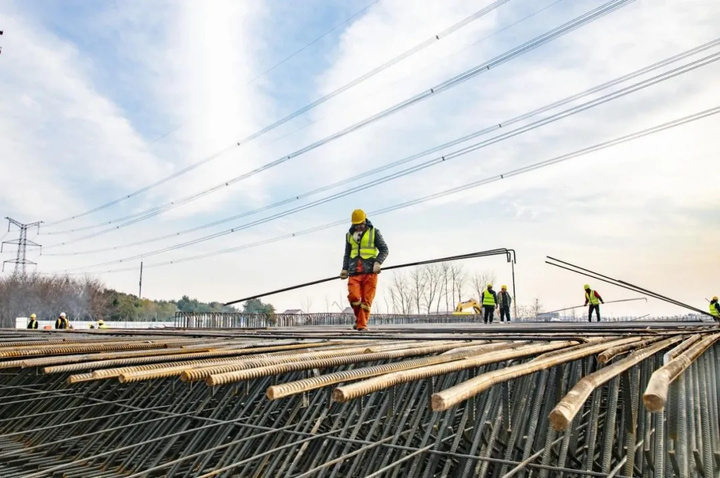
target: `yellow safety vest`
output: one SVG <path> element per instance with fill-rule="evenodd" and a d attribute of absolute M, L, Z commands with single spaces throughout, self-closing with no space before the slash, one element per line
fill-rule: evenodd
<path fill-rule="evenodd" d="M 379 252 L 375 245 L 375 228 L 370 228 L 364 232 L 360 239 L 359 243 L 354 239 L 353 234 L 347 232 L 347 240 L 351 247 L 350 258 L 355 259 L 359 254 L 361 258 L 365 260 L 373 258 L 377 258 Z"/>
<path fill-rule="evenodd" d="M 495 300 L 492 294 L 487 290 L 486 289 L 483 293 L 483 301 L 482 299 L 483 306 L 494 306 L 496 305 Z"/>
<path fill-rule="evenodd" d="M 716 307 L 716 303 L 710 303 L 709 307 L 711 315 L 715 317 L 720 317 L 720 313 L 718 312 Z"/>
<path fill-rule="evenodd" d="M 599 301 L 596 295 L 594 290 L 591 290 L 590 293 L 586 293 L 585 296 L 591 305 L 599 305 Z"/>

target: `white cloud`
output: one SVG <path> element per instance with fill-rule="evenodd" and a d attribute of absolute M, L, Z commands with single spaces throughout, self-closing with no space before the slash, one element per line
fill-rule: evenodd
<path fill-rule="evenodd" d="M 150 175 L 160 175 L 169 172 L 167 164 L 152 155 L 142 140 L 124 116 L 120 107 L 99 94 L 88 79 L 86 62 L 75 47 L 6 6 L 3 17 L 5 30 L 0 83 L 4 98 L 0 106 L 0 139 L 4 153 L 1 159 L 4 171 L 14 170 L 20 181 L 5 173 L 2 180 L 3 199 L 12 215 L 33 218 L 64 215 L 69 211 L 85 207 L 80 189 L 85 185 L 91 193 L 102 187 L 114 188 L 134 179 L 140 167 Z M 92 184 L 88 185 L 87 178 L 92 178 Z"/>

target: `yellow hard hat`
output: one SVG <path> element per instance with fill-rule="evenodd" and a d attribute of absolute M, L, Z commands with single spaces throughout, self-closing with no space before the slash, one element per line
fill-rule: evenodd
<path fill-rule="evenodd" d="M 366 220 L 366 213 L 361 209 L 357 209 L 352 212 L 351 220 L 353 225 L 357 224 L 361 224 L 365 222 Z"/>
<path fill-rule="evenodd" d="M 585 284 L 584 287 L 584 289 L 590 289 L 590 286 L 587 284 Z"/>
<path fill-rule="evenodd" d="M 501 288 L 503 290 L 507 290 L 507 286 L 506 285 L 502 285 Z"/>
<path fill-rule="evenodd" d="M 99 321 L 98 319 L 98 324 L 104 324 L 104 322 L 101 318 Z"/>
<path fill-rule="evenodd" d="M 715 296 L 711 299 L 714 301 L 718 301 L 718 297 L 716 296 Z"/>
<path fill-rule="evenodd" d="M 30 315 L 31 320 L 32 319 L 35 319 L 36 317 L 36 313 L 35 315 L 34 313 Z"/>
<path fill-rule="evenodd" d="M 487 286 L 488 288 L 492 288 L 493 286 L 493 284 L 492 283 L 488 283 Z"/>

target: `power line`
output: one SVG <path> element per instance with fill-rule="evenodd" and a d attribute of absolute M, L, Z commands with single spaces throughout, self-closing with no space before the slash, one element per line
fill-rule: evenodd
<path fill-rule="evenodd" d="M 243 139 L 162 179 L 117 199 L 76 215 L 70 216 L 60 220 L 49 223 L 45 226 L 51 226 L 80 218 L 114 205 L 150 190 L 195 169 L 200 166 L 211 161 L 233 149 L 249 142 L 267 132 L 314 108 L 375 75 L 380 72 L 402 61 L 432 44 L 442 39 L 506 3 L 511 0 L 498 0 L 493 3 L 410 49 L 381 65 L 289 115 L 273 123 Z M 620 2 L 624 3 L 635 0 L 614 0 L 609 3 Z"/>
<path fill-rule="evenodd" d="M 259 79 L 282 65 L 336 30 L 354 19 L 365 12 L 374 5 L 378 3 L 381 0 L 375 0 L 370 3 L 344 20 L 311 41 L 287 56 L 250 80 L 244 86 L 248 86 L 254 83 Z M 163 139 L 171 135 L 185 126 L 188 122 L 184 122 L 168 132 L 151 141 L 152 144 Z"/>
<path fill-rule="evenodd" d="M 51 246 L 65 245 L 90 238 L 128 226 L 150 218 L 210 194 L 276 166 L 342 137 L 367 125 L 398 112 L 410 106 L 437 94 L 447 91 L 487 71 L 526 53 L 563 35 L 594 21 L 634 0 L 612 0 L 606 4 L 580 16 L 488 61 L 468 70 L 408 99 L 314 143 L 241 175 L 225 181 L 208 189 L 152 209 L 147 211 L 145 215 L 116 226 L 85 236 Z"/>
<path fill-rule="evenodd" d="M 707 65 L 720 59 L 720 51 L 658 75 L 646 79 L 606 95 L 559 112 L 529 124 L 432 159 L 411 167 L 314 201 L 253 222 L 241 225 L 206 236 L 126 259 L 130 260 L 166 252 L 213 239 L 290 215 L 405 176 L 464 155 L 576 114 Z M 525 114 L 503 123 L 498 124 L 410 157 L 412 160 L 428 154 L 502 128 L 538 113 L 575 100 L 591 92 L 599 91 L 601 85 Z M 138 245 L 180 235 L 265 210 L 305 197 L 318 191 L 330 189 L 334 184 L 298 196 L 226 219 L 193 228 L 189 230 L 126 245 L 74 253 L 59 253 L 47 255 L 73 255 L 102 252 Z M 344 183 L 410 161 L 405 158 L 339 182 Z M 640 71 L 647 72 L 647 67 L 620 78 L 638 76 Z M 615 79 L 603 85 L 614 85 L 621 81 Z"/>
<path fill-rule="evenodd" d="M 48 231 L 41 233 L 44 235 L 59 235 L 68 234 L 95 229 L 142 216 L 156 208 L 152 208 L 147 210 L 138 212 L 89 225 L 65 230 L 55 231 Z M 443 61 L 485 41 L 503 32 L 556 5 L 565 0 L 557 0 L 547 5 L 488 35 L 461 48 L 452 54 L 447 56 Z M 366 96 L 371 97 L 393 85 L 417 75 L 417 72 L 426 70 L 431 67 L 437 68 L 437 62 L 433 62 L 414 72 L 402 77 L 396 79 L 391 82 L 381 86 Z M 259 145 L 264 146 L 271 144 L 297 133 L 315 124 L 329 118 L 327 117 L 321 117 L 310 121 L 295 130 L 279 136 Z M 108 232 L 115 230 L 111 228 Z"/>
<path fill-rule="evenodd" d="M 720 105 L 712 108 L 646 129 L 587 147 L 579 150 L 483 179 L 388 207 L 370 212 L 368 216 L 377 216 L 437 199 L 505 179 L 534 171 L 575 158 L 660 132 L 706 118 L 720 113 Z M 146 265 L 145 268 L 175 264 L 200 259 L 268 244 L 347 224 L 347 218 L 335 222 L 272 238 L 241 246 L 237 246 L 221 250 L 189 257 Z M 125 260 L 116 261 L 71 269 L 66 269 L 65 272 L 72 270 L 83 269 L 117 263 L 127 262 Z M 129 270 L 135 270 L 135 268 L 125 268 L 94 272 L 97 274 L 106 273 L 121 272 Z"/>
<path fill-rule="evenodd" d="M 0 252 L 5 244 L 17 245 L 17 254 L 16 259 L 3 261 L 2 269 L 4 272 L 4 267 L 6 263 L 15 263 L 15 272 L 24 275 L 26 274 L 26 264 L 37 265 L 36 263 L 26 258 L 26 251 L 28 246 L 41 247 L 39 244 L 27 239 L 27 232 L 28 228 L 38 227 L 43 222 L 41 221 L 25 224 L 9 217 L 5 217 L 8 221 L 8 233 L 12 224 L 20 229 L 18 239 L 3 242 L 0 245 Z"/>

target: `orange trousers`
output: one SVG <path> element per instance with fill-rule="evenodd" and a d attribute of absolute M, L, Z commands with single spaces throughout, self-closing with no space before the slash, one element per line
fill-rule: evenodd
<path fill-rule="evenodd" d="M 370 314 L 372 303 L 376 293 L 378 275 L 373 273 L 349 276 L 348 289 L 348 299 L 353 309 L 356 319 L 356 325 L 357 329 L 363 329 L 367 328 L 367 324 Z"/>

